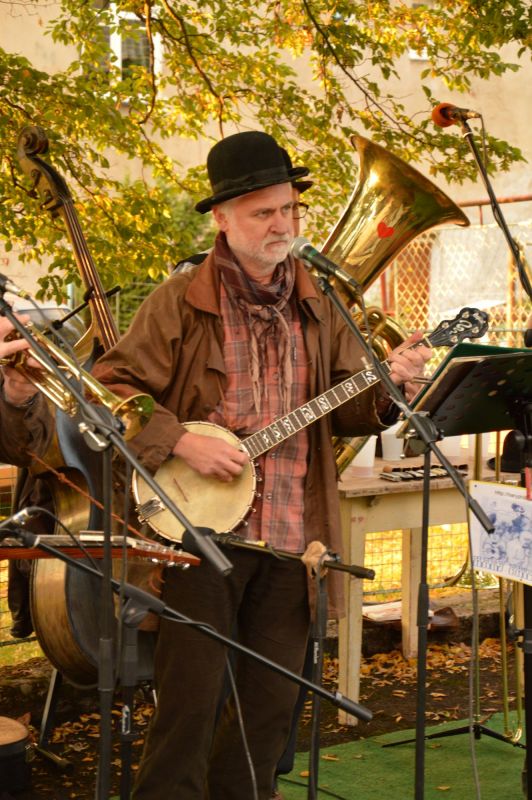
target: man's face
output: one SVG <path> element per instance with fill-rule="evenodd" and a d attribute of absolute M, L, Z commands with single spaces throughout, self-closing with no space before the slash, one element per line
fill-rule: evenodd
<path fill-rule="evenodd" d="M 265 188 L 236 198 L 213 208 L 213 214 L 220 230 L 225 233 L 229 245 L 244 269 L 252 276 L 267 278 L 271 276 L 277 264 L 287 256 L 294 233 L 293 208 L 294 200 L 291 183 L 286 183 Z"/>

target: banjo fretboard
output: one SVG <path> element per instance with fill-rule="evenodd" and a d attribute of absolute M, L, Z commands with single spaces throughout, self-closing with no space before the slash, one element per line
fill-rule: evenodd
<path fill-rule="evenodd" d="M 255 459 L 273 447 L 355 397 L 380 380 L 373 369 L 368 368 L 351 376 L 315 398 L 248 437 L 243 440 L 242 444 L 251 458 Z M 382 367 L 386 372 L 391 373 L 391 366 L 386 362 L 381 362 Z"/>

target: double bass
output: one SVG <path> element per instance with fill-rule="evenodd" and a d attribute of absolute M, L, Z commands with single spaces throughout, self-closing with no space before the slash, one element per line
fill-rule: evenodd
<path fill-rule="evenodd" d="M 45 654 L 56 669 L 73 684 L 84 688 L 96 685 L 99 630 L 99 587 L 97 579 L 56 559 L 40 559 L 33 562 L 30 580 L 30 604 L 33 623 L 38 640 Z M 65 181 L 57 171 L 41 157 L 48 152 L 48 140 L 42 128 L 30 125 L 21 131 L 17 145 L 17 155 L 22 169 L 32 180 L 31 194 L 40 199 L 40 206 L 52 216 L 63 220 L 84 286 L 92 323 L 75 346 L 77 360 L 86 365 L 115 344 L 119 336 L 117 327 L 75 211 L 72 197 Z M 100 455 L 89 448 L 79 430 L 77 419 L 55 409 L 56 432 L 54 444 L 43 460 L 51 466 L 50 470 L 36 464 L 31 474 L 48 488 L 56 517 L 75 534 L 85 530 L 102 530 L 103 514 L 99 505 L 104 496 Z M 149 680 L 152 674 L 153 633 L 141 632 L 139 638 L 139 680 Z M 54 533 L 63 533 L 59 528 Z"/>

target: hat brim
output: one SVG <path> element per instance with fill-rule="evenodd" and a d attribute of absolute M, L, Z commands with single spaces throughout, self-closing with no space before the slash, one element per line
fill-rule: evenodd
<path fill-rule="evenodd" d="M 290 183 L 294 184 L 294 180 L 300 177 L 304 177 L 309 174 L 309 169 L 305 167 L 296 167 L 287 171 L 287 175 L 281 176 L 276 180 L 266 180 L 263 182 L 258 182 L 248 187 L 235 187 L 207 198 L 197 203 L 194 209 L 202 214 L 211 210 L 213 206 L 233 198 L 245 195 L 270 186 L 286 183 Z M 312 185 L 313 181 L 304 181 L 305 189 L 299 189 L 299 191 L 304 191 Z"/>
<path fill-rule="evenodd" d="M 293 181 L 292 184 L 294 188 L 295 188 L 301 193 L 307 190 L 313 186 L 314 182 L 310 180 L 308 181 Z"/>
<path fill-rule="evenodd" d="M 521 465 L 516 461 L 505 459 L 503 455 L 501 458 L 501 465 L 500 467 L 502 472 L 511 473 L 521 473 Z M 495 470 L 495 459 L 496 458 L 492 457 L 487 460 L 487 465 L 490 470 Z"/>

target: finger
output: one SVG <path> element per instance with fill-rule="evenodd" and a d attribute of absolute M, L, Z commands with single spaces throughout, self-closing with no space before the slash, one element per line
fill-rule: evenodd
<path fill-rule="evenodd" d="M 226 468 L 219 468 L 214 471 L 215 477 L 224 482 L 232 482 L 241 472 L 236 472 L 232 469 Z"/>
<path fill-rule="evenodd" d="M 22 339 L 15 339 L 13 340 L 0 342 L 0 355 L 7 356 L 28 348 L 29 344 L 26 340 Z"/>
<path fill-rule="evenodd" d="M 36 372 L 40 372 L 44 371 L 44 367 L 36 359 L 29 355 L 25 361 L 25 365 L 28 369 Z"/>

